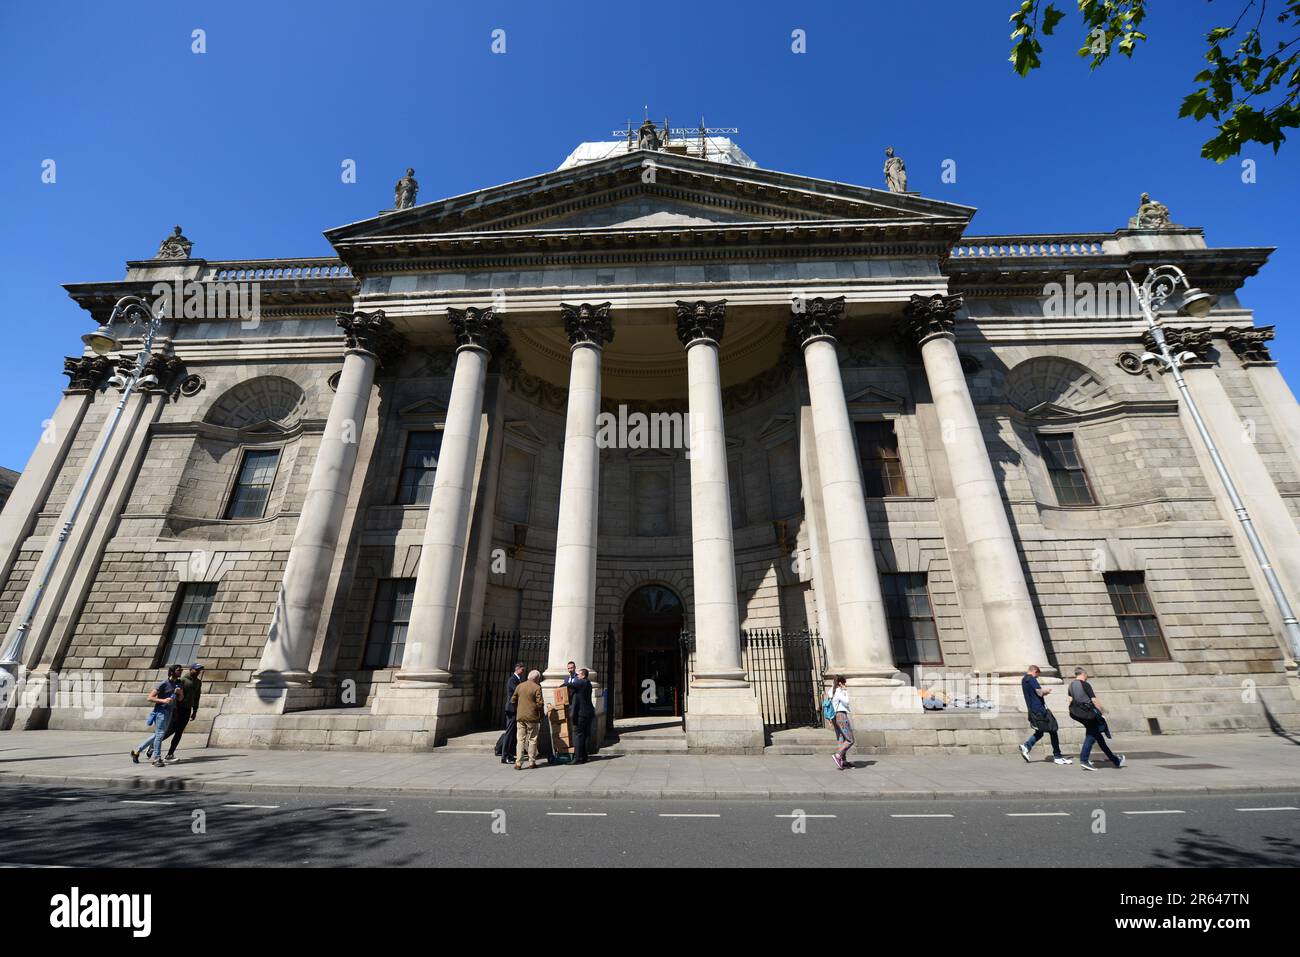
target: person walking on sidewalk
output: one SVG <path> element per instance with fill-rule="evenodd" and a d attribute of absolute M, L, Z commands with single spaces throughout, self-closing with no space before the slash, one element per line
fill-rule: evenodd
<path fill-rule="evenodd" d="M 1081 769 L 1092 771 L 1097 769 L 1089 760 L 1092 747 L 1095 742 L 1118 769 L 1127 763 L 1124 755 L 1115 755 L 1108 746 L 1105 740 L 1110 734 L 1103 710 L 1088 679 L 1089 675 L 1084 667 L 1075 667 L 1075 678 L 1069 686 L 1070 705 L 1070 716 L 1085 727 L 1085 736 L 1080 755 Z"/>
<path fill-rule="evenodd" d="M 544 696 L 540 685 L 541 673 L 535 669 L 528 674 L 528 678 L 516 687 L 511 699 L 516 708 L 517 732 L 517 748 L 514 768 L 520 771 L 526 751 L 529 758 L 529 769 L 535 769 L 538 752 L 538 736 L 541 722 L 544 716 Z"/>
<path fill-rule="evenodd" d="M 519 661 L 506 681 L 505 730 L 500 742 L 500 749 L 501 763 L 510 764 L 517 749 L 517 710 L 514 701 L 514 693 L 519 684 L 525 680 L 525 665 Z"/>
<path fill-rule="evenodd" d="M 204 666 L 197 662 L 190 665 L 189 673 L 179 679 L 181 691 L 181 702 L 175 706 L 172 721 L 162 741 L 172 740 L 164 761 L 171 762 L 177 760 L 175 753 L 189 722 L 196 718 L 201 697 L 202 687 L 201 676 Z"/>
<path fill-rule="evenodd" d="M 1038 665 L 1030 665 L 1022 679 L 1021 683 L 1027 709 L 1027 715 L 1033 734 L 1019 746 L 1020 753 L 1026 762 L 1031 762 L 1030 752 L 1036 743 L 1046 734 L 1050 735 L 1054 763 L 1058 765 L 1067 765 L 1072 763 L 1072 759 L 1065 757 L 1062 753 L 1059 739 L 1059 725 L 1052 712 L 1047 708 L 1045 698 L 1052 690 L 1042 688 L 1039 681 L 1040 669 Z"/>
<path fill-rule="evenodd" d="M 182 692 L 178 681 L 181 671 L 180 665 L 169 666 L 167 676 L 149 694 L 148 701 L 153 704 L 148 723 L 152 726 L 153 730 L 140 746 L 130 752 L 133 763 L 139 763 L 140 754 L 147 746 L 154 757 L 153 766 L 160 767 L 165 766 L 161 753 L 161 742 L 174 709 Z"/>
<path fill-rule="evenodd" d="M 840 770 L 854 768 L 853 764 L 847 760 L 847 753 L 855 744 L 851 722 L 851 707 L 846 687 L 846 679 L 842 676 L 837 675 L 834 680 L 831 702 L 834 713 L 833 721 L 838 746 L 833 756 L 834 763 Z"/>
<path fill-rule="evenodd" d="M 570 693 L 571 723 L 574 748 L 574 764 L 588 763 L 588 743 L 594 721 L 595 714 L 592 696 L 593 691 L 588 669 L 578 669 L 577 679 L 569 685 Z"/>

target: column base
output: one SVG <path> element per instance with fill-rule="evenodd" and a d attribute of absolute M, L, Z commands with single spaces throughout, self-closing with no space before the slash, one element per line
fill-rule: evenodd
<path fill-rule="evenodd" d="M 753 688 L 748 686 L 732 687 L 702 686 L 692 680 L 688 694 L 685 726 L 688 750 L 695 752 L 734 754 L 762 754 L 766 743 L 761 710 Z"/>
<path fill-rule="evenodd" d="M 394 684 L 377 692 L 370 706 L 374 732 L 389 735 L 409 735 L 412 750 L 431 749 L 446 743 L 447 739 L 472 730 L 477 706 L 477 698 L 462 687 L 400 686 Z"/>
<path fill-rule="evenodd" d="M 447 671 L 439 670 L 418 671 L 414 670 L 400 670 L 394 674 L 392 687 L 408 689 L 439 690 L 450 689 L 457 686 L 453 674 Z"/>
<path fill-rule="evenodd" d="M 252 684 L 236 687 L 229 692 L 223 710 L 226 714 L 265 715 L 285 714 L 296 711 L 330 707 L 335 703 L 330 689 L 299 683 L 279 683 L 255 679 Z"/>

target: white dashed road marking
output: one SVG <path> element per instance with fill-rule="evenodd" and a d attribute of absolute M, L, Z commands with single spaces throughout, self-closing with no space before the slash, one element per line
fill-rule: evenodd
<path fill-rule="evenodd" d="M 934 814 L 891 814 L 891 818 L 951 818 L 955 815 L 948 813 L 938 813 Z"/>
<path fill-rule="evenodd" d="M 1008 812 L 1005 816 L 1012 817 L 1065 817 L 1070 816 L 1069 812 Z"/>
<path fill-rule="evenodd" d="M 608 815 L 604 812 L 547 812 L 547 816 L 576 817 L 604 817 Z"/>
<path fill-rule="evenodd" d="M 720 818 L 722 815 L 715 813 L 661 813 L 657 816 L 664 818 Z"/>
<path fill-rule="evenodd" d="M 796 819 L 835 819 L 837 816 L 833 814 L 778 814 L 773 816 L 777 818 Z"/>
<path fill-rule="evenodd" d="M 136 805 L 172 806 L 178 802 L 170 801 L 131 800 L 122 800 L 118 803 Z"/>
<path fill-rule="evenodd" d="M 1180 810 L 1167 809 L 1169 810 L 1151 810 L 1127 811 L 1121 812 L 1126 815 L 1153 815 L 1176 814 L 1183 814 L 1187 812 Z"/>
<path fill-rule="evenodd" d="M 233 809 L 279 809 L 279 805 L 238 804 L 224 804 L 223 807 Z"/>
<path fill-rule="evenodd" d="M 487 810 L 437 810 L 436 814 L 467 815 L 492 815 L 495 811 Z"/>
<path fill-rule="evenodd" d="M 388 808 L 362 807 L 328 807 L 324 809 L 330 811 L 353 812 L 386 812 Z"/>
<path fill-rule="evenodd" d="M 1258 812 L 1281 811 L 1295 811 L 1300 810 L 1300 808 L 1289 806 L 1280 806 L 1278 807 L 1262 807 L 1236 808 L 1235 810 L 1241 812 Z"/>

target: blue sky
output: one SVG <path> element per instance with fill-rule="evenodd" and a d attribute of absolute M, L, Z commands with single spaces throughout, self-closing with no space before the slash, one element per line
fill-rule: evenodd
<path fill-rule="evenodd" d="M 1176 222 L 1205 227 L 1210 244 L 1278 246 L 1278 253 L 1242 294 L 1261 322 L 1280 326 L 1274 353 L 1291 379 L 1300 367 L 1300 348 L 1284 316 L 1286 279 L 1300 273 L 1300 137 L 1279 154 L 1254 146 L 1242 154 L 1257 161 L 1257 183 L 1243 184 L 1239 162 L 1216 165 L 1198 157 L 1211 127 L 1176 118 L 1177 107 L 1200 67 L 1201 35 L 1238 8 L 1235 3 L 1156 0 L 1140 57 L 1093 72 L 1073 52 L 1081 43 L 1072 16 L 1047 43 L 1045 68 L 1026 80 L 1009 70 L 1008 20 L 1014 0 L 873 0 L 861 3 L 721 2 L 382 2 L 267 3 L 134 0 L 126 3 L 6 4 L 0 11 L 0 100 L 6 147 L 0 151 L 0 250 L 7 273 L 3 392 L 8 428 L 0 432 L 0 465 L 22 468 L 63 388 L 62 356 L 76 353 L 90 318 L 66 297 L 61 282 L 121 279 L 126 259 L 148 258 L 176 222 L 208 259 L 327 255 L 322 230 L 372 215 L 392 203 L 393 185 L 407 165 L 416 167 L 423 202 L 553 169 L 579 141 L 605 138 L 648 104 L 653 118 L 740 128 L 739 144 L 764 167 L 879 187 L 884 146 L 892 144 L 907 162 L 911 189 L 978 208 L 973 232 L 1106 231 L 1124 225 L 1143 189 L 1168 205 Z M 358 183 L 341 183 L 343 160 L 356 160 Z M 194 29 L 206 30 L 207 53 L 190 52 Z M 944 159 L 957 162 L 957 183 L 939 180 Z M 790 51 L 794 29 L 806 30 L 807 53 Z M 490 52 L 494 29 L 505 30 L 506 54 Z M 57 162 L 57 183 L 40 181 L 45 159 Z"/>

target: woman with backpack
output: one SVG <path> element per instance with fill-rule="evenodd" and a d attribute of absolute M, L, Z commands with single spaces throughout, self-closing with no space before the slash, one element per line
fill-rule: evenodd
<path fill-rule="evenodd" d="M 838 674 L 834 679 L 831 696 L 823 703 L 823 711 L 827 718 L 833 723 L 838 747 L 832 757 L 837 767 L 842 770 L 855 767 L 847 758 L 847 753 L 855 744 L 851 722 L 851 707 L 844 677 Z"/>
<path fill-rule="evenodd" d="M 151 690 L 148 700 L 153 706 L 148 721 L 153 730 L 141 745 L 130 752 L 133 763 L 139 763 L 140 753 L 147 748 L 154 757 L 152 764 L 156 767 L 165 767 L 161 750 L 161 741 L 169 725 L 177 703 L 183 696 L 179 682 L 182 669 L 180 665 L 173 665 L 168 668 L 167 677 Z"/>

